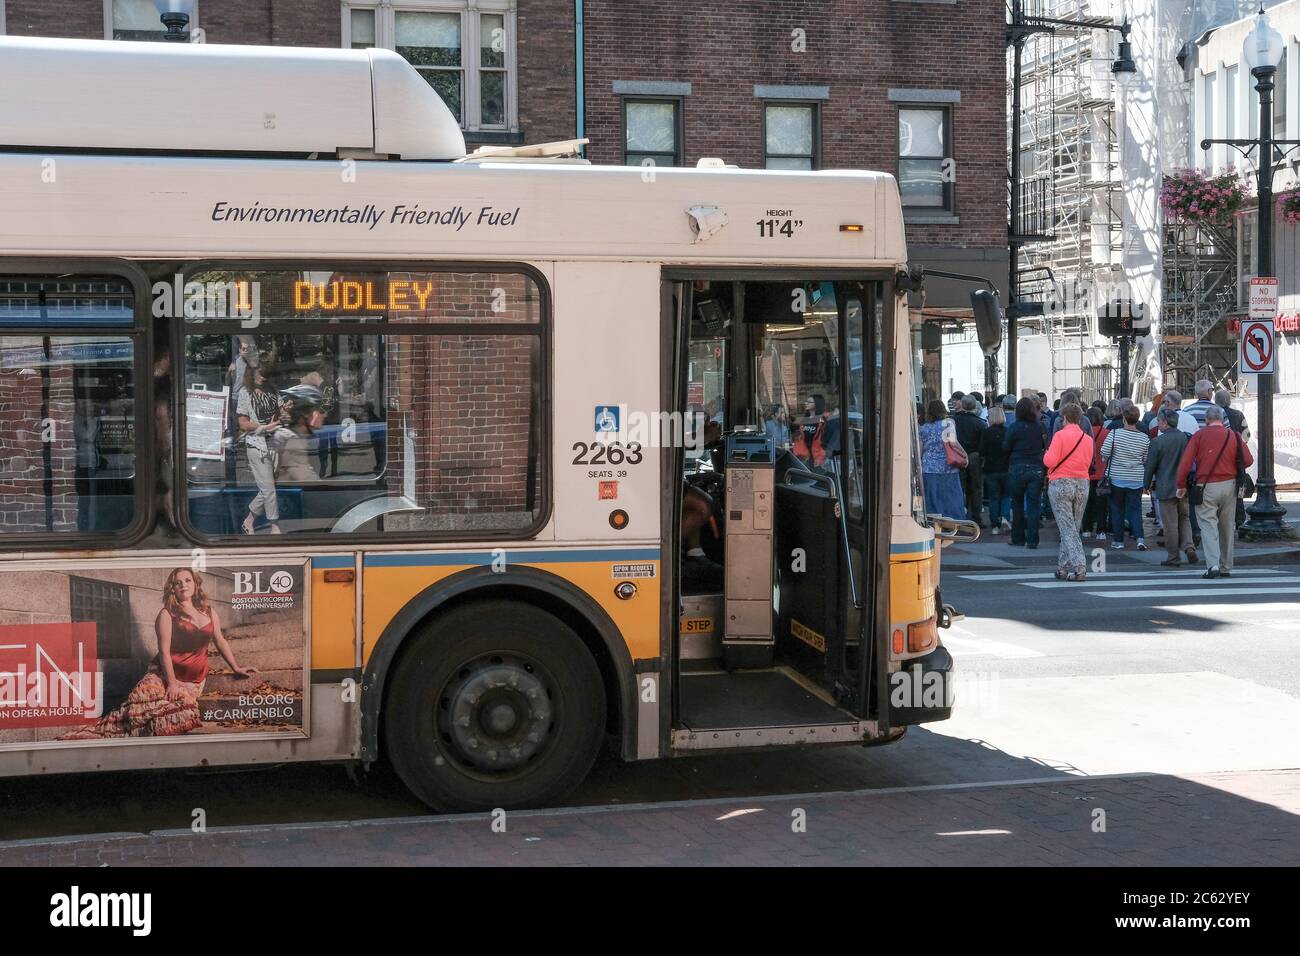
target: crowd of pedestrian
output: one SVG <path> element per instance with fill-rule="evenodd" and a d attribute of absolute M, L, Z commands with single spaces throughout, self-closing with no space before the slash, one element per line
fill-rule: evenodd
<path fill-rule="evenodd" d="M 1231 576 L 1235 531 L 1245 520 L 1246 469 L 1253 463 L 1243 414 L 1231 406 L 1231 394 L 1203 379 L 1195 385 L 1196 400 L 1184 406 L 1184 396 L 1174 389 L 1155 396 L 1145 413 L 1130 398 L 1094 402 L 1085 409 L 1079 389 L 1067 389 L 1050 408 L 1046 394 L 1027 390 L 1020 398 L 955 392 L 948 403 L 934 399 L 924 409 L 919 430 L 926 509 L 930 513 L 977 522 L 993 536 L 1009 533 L 1011 544 L 1037 550 L 1043 521 L 1055 521 L 1060 540 L 1056 576 L 1061 580 L 1085 581 L 1084 540 L 1109 543 L 1112 550 L 1124 550 L 1130 540 L 1138 551 L 1147 551 L 1143 505 L 1148 494 L 1159 545 L 1165 549 L 1164 567 L 1198 563 L 1204 550 L 1206 579 Z"/>

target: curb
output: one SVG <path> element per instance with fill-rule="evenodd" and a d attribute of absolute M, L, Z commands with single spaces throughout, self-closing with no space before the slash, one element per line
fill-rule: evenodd
<path fill-rule="evenodd" d="M 1249 551 L 1234 551 L 1233 560 L 1234 566 L 1283 565 L 1300 564 L 1300 548 L 1286 551 L 1263 554 L 1253 554 Z"/>

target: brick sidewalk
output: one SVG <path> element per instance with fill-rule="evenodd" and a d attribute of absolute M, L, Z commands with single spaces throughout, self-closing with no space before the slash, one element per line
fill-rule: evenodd
<path fill-rule="evenodd" d="M 200 836 L 184 831 L 0 843 L 0 866 L 128 865 L 698 865 L 723 866 L 854 865 L 1173 865 L 1296 865 L 1300 860 L 1300 770 L 1178 776 L 1075 777 L 1000 785 L 965 785 L 752 799 L 735 799 L 510 813 L 503 833 L 494 832 L 488 814 L 212 830 Z M 793 822 L 800 809 L 806 816 L 806 832 L 793 832 Z M 1105 811 L 1105 832 L 1093 832 L 1098 809 Z"/>

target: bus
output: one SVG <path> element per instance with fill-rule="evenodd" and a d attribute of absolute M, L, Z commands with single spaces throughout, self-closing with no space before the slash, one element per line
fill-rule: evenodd
<path fill-rule="evenodd" d="M 576 788 L 606 745 L 627 761 L 762 748 L 884 744 L 952 711 L 952 659 L 940 640 L 939 548 L 979 529 L 926 515 L 921 485 L 902 213 L 895 179 L 879 172 L 743 170 L 709 159 L 692 168 L 591 166 L 573 143 L 467 151 L 459 124 L 416 70 L 393 52 L 0 38 L 0 776 L 387 759 L 416 797 L 438 810 L 550 805 Z"/>

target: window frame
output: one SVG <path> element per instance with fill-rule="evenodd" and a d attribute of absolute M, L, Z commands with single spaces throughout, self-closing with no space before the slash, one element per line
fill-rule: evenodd
<path fill-rule="evenodd" d="M 894 149 L 896 164 L 895 174 L 899 184 L 900 198 L 905 215 L 957 216 L 955 182 L 942 181 L 944 204 L 937 206 L 908 204 L 902 194 L 901 167 L 904 160 L 933 160 L 937 158 L 940 162 L 955 161 L 955 144 L 953 140 L 954 120 L 954 104 L 904 100 L 896 102 L 895 142 Z M 943 116 L 944 156 L 939 157 L 925 156 L 902 157 L 898 141 L 901 131 L 901 115 L 904 110 L 916 110 L 939 111 Z"/>
<path fill-rule="evenodd" d="M 822 168 L 822 140 L 821 101 L 802 99 L 764 99 L 762 103 L 763 111 L 762 134 L 762 147 L 765 169 L 774 168 L 767 165 L 770 159 L 799 159 L 808 158 L 811 162 L 810 170 L 818 170 Z M 812 151 L 806 158 L 804 154 L 791 154 L 767 153 L 768 111 L 769 107 L 797 107 L 810 110 L 812 114 Z"/>
<path fill-rule="evenodd" d="M 262 321 L 256 326 L 259 334 L 384 335 L 404 334 L 481 336 L 534 335 L 538 339 L 531 424 L 540 459 L 536 473 L 537 518 L 527 527 L 467 531 L 287 532 L 269 543 L 266 535 L 210 535 L 195 529 L 189 518 L 186 454 L 173 454 L 172 519 L 185 538 L 204 546 L 266 548 L 272 543 L 343 546 L 398 542 L 408 544 L 456 543 L 471 540 L 530 540 L 536 538 L 551 520 L 554 498 L 552 439 L 552 290 L 542 270 L 522 261 L 409 260 L 398 257 L 367 259 L 321 257 L 282 259 L 207 258 L 185 261 L 180 269 L 183 283 L 188 283 L 195 273 L 210 270 L 315 270 L 390 272 L 505 273 L 520 274 L 532 280 L 539 293 L 539 312 L 536 324 L 443 322 L 434 323 L 332 322 L 314 319 Z M 184 398 L 184 360 L 174 357 L 172 389 L 173 446 L 183 450 Z M 184 315 L 173 316 L 169 331 L 178 353 L 182 351 L 187 329 Z"/>
<path fill-rule="evenodd" d="M 113 0 L 103 0 L 104 38 L 114 42 Z M 195 0 L 194 11 L 191 16 L 188 28 L 192 35 L 200 26 L 200 0 Z M 3 33 L 3 4 L 4 0 L 0 0 L 0 33 Z M 166 31 L 159 18 L 159 32 L 162 33 Z M 116 42 L 132 42 L 130 41 L 114 41 Z"/>
<path fill-rule="evenodd" d="M 461 20 L 461 57 L 463 121 L 457 120 L 464 133 L 516 133 L 520 131 L 518 92 L 517 23 L 515 0 L 363 0 L 356 2 L 341 0 L 341 47 L 351 50 L 351 13 L 356 10 L 372 10 L 375 18 L 375 47 L 396 51 L 396 12 L 457 13 Z M 501 15 L 506 33 L 504 68 L 491 67 L 486 69 L 506 72 L 504 125 L 484 125 L 482 120 L 481 82 L 481 15 Z"/>
<path fill-rule="evenodd" d="M 21 275 L 97 274 L 121 277 L 129 282 L 135 294 L 135 314 L 132 326 L 0 326 L 0 336 L 112 336 L 130 338 L 133 344 L 135 450 L 134 513 L 132 522 L 122 529 L 104 532 L 40 532 L 0 533 L 0 553 L 32 550 L 64 551 L 68 550 L 125 549 L 137 544 L 149 534 L 155 523 L 157 469 L 154 455 L 153 352 L 150 282 L 142 268 L 127 259 L 78 257 L 62 258 L 30 257 L 6 257 L 0 263 L 0 278 Z"/>
<path fill-rule="evenodd" d="M 622 165 L 640 169 L 642 163 L 630 164 L 627 160 L 629 153 L 627 146 L 627 108 L 629 103 L 670 104 L 674 107 L 674 137 L 675 141 L 674 162 L 670 168 L 685 168 L 686 151 L 684 137 L 684 96 L 639 95 L 627 94 L 620 96 L 620 111 L 621 125 L 620 147 L 622 155 Z"/>

